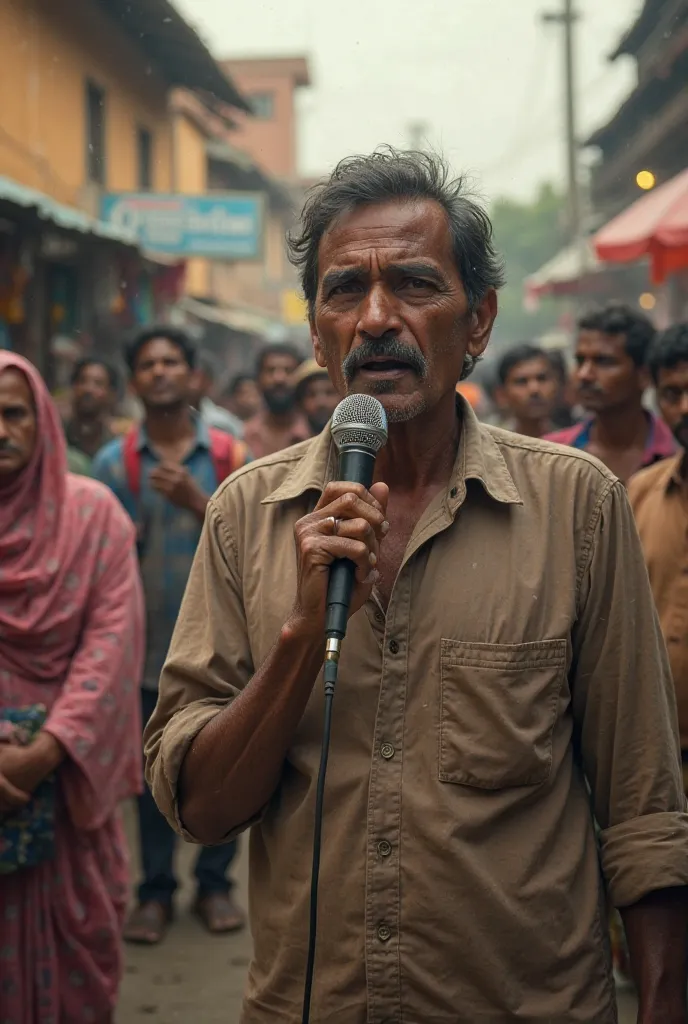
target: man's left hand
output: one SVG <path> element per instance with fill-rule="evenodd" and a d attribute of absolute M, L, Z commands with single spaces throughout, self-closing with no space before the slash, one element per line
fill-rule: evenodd
<path fill-rule="evenodd" d="M 186 509 L 203 519 L 208 499 L 187 469 L 181 465 L 167 462 L 161 464 L 151 471 L 149 479 L 152 487 L 159 493 L 166 497 L 175 506 Z"/>

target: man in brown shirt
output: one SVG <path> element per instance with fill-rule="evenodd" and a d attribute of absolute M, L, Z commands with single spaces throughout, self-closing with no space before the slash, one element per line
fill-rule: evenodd
<path fill-rule="evenodd" d="M 639 473 L 629 482 L 629 497 L 634 511 L 662 629 L 667 646 L 677 698 L 680 734 L 685 776 L 688 783 L 688 463 L 686 457 L 688 446 L 688 323 L 672 327 L 660 336 L 651 350 L 650 363 L 661 413 L 681 448 L 678 454 Z"/>
<path fill-rule="evenodd" d="M 244 425 L 244 440 L 254 457 L 259 458 L 272 454 L 310 437 L 311 432 L 305 419 L 297 405 L 292 378 L 301 361 L 301 357 L 296 349 L 288 345 L 275 343 L 264 348 L 259 355 L 256 370 L 256 381 L 263 399 L 263 407 Z"/>
<path fill-rule="evenodd" d="M 640 993 L 642 1024 L 684 1024 L 688 819 L 681 782 L 676 716 L 668 665 L 626 493 L 609 471 L 588 455 L 481 425 L 454 385 L 486 347 L 497 310 L 496 289 L 503 280 L 487 217 L 432 156 L 384 151 L 344 162 L 305 205 L 302 235 L 291 243 L 309 305 L 314 351 L 339 391 L 375 393 L 385 405 L 391 428 L 371 489 L 338 481 L 330 432 L 247 467 L 213 497 L 147 735 L 147 773 L 160 808 L 187 840 L 221 843 L 251 825 L 251 923 L 255 948 L 241 1024 L 300 1022 L 305 973 L 314 799 L 322 736 L 325 585 L 333 558 L 352 558 L 357 580 L 340 668 L 325 806 L 318 942 L 312 1020 L 321 1024 L 503 1024 L 508 1020 L 613 1024 L 617 1016 L 604 924 L 604 883 L 623 912 Z M 598 857 L 586 779 L 601 832 Z"/>

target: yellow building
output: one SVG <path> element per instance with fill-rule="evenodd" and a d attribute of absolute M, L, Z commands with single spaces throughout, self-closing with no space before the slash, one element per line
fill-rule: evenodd
<path fill-rule="evenodd" d="M 185 126 L 174 123 L 168 112 L 168 92 L 173 85 L 210 92 L 225 103 L 245 109 L 246 104 L 201 41 L 167 0 L 1 0 L 0 5 L 0 343 L 26 352 L 40 365 L 47 362 L 46 343 L 51 335 L 81 336 L 88 345 L 154 313 L 155 294 L 142 294 L 161 269 L 143 258 L 133 237 L 99 221 L 100 199 L 105 191 L 205 192 L 204 174 L 194 176 L 191 152 L 185 137 L 174 138 Z"/>

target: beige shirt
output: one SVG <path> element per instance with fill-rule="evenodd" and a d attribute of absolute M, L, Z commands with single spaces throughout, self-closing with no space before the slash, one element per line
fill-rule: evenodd
<path fill-rule="evenodd" d="M 340 668 L 326 796 L 313 1022 L 324 1024 L 504 1024 L 508 1020 L 611 1024 L 617 1019 L 606 937 L 603 888 L 586 781 L 601 830 L 600 864 L 614 904 L 627 906 L 654 889 L 688 883 L 688 819 L 682 786 L 673 687 L 643 559 L 624 488 L 600 463 L 585 454 L 481 425 L 464 402 L 461 440 L 452 479 L 419 519 L 384 615 L 373 599 L 351 619 Z M 147 729 L 148 778 L 167 819 L 189 840 L 177 813 L 177 786 L 182 759 L 196 733 L 245 686 L 265 658 L 292 606 L 296 583 L 293 526 L 312 506 L 337 465 L 328 431 L 311 441 L 250 465 L 221 487 L 211 504 L 162 681 L 158 708 Z M 322 730 L 323 690 L 318 681 L 285 763 L 281 784 L 252 830 L 250 845 L 250 912 L 255 945 L 242 1024 L 299 1024 L 305 967 L 314 801 Z"/>
<path fill-rule="evenodd" d="M 678 705 L 681 746 L 688 754 L 688 503 L 685 487 L 680 472 L 685 453 L 681 453 L 645 469 L 631 479 L 628 486 L 629 498 L 633 509 L 645 556 L 652 589 L 669 655 Z"/>

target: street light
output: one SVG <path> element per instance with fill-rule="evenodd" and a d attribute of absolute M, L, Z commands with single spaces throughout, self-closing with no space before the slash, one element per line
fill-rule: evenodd
<path fill-rule="evenodd" d="M 651 190 L 656 185 L 656 178 L 653 172 L 649 170 L 640 170 L 636 176 L 636 183 L 640 189 L 647 191 Z"/>

